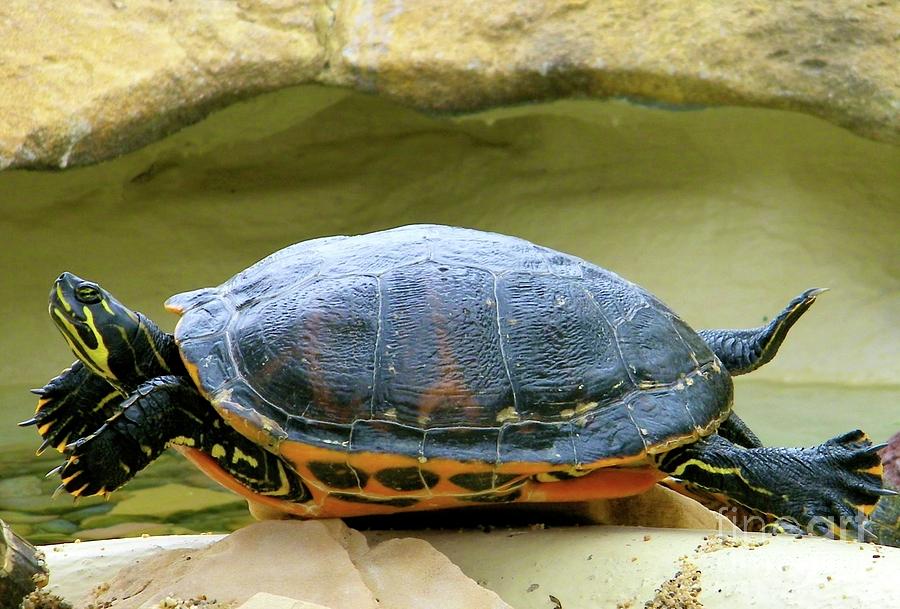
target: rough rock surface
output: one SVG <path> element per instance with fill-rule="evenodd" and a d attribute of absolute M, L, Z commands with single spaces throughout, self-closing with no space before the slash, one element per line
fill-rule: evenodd
<path fill-rule="evenodd" d="M 393 539 L 370 545 L 362 534 L 337 520 L 323 521 L 270 521 L 249 526 L 202 550 L 164 552 L 125 569 L 82 601 L 117 609 L 138 609 L 172 598 L 206 597 L 228 607 L 247 602 L 258 592 L 304 601 L 330 609 L 412 609 L 420 607 L 439 609 L 512 609 L 494 593 L 478 585 L 425 541 L 414 539 Z M 286 609 L 304 609 L 304 605 L 281 604 Z M 275 609 L 276 603 L 249 605 Z"/>
<path fill-rule="evenodd" d="M 576 95 L 599 97 L 623 96 L 676 104 L 730 104 L 763 106 L 811 112 L 874 139 L 900 142 L 900 43 L 896 36 L 900 18 L 895 3 L 854 0 L 835 4 L 804 0 L 788 3 L 770 1 L 702 1 L 687 5 L 678 0 L 645 3 L 578 0 L 497 0 L 486 11 L 484 3 L 425 0 L 409 3 L 362 0 L 213 0 L 203 3 L 160 3 L 153 0 L 94 0 L 62 4 L 48 0 L 7 0 L 0 11 L 0 167 L 63 167 L 97 162 L 140 147 L 241 98 L 295 84 L 324 83 L 375 92 L 430 111 L 466 111 L 511 103 Z"/>
<path fill-rule="evenodd" d="M 199 575 L 220 563 L 212 575 L 190 589 L 188 578 L 168 578 L 171 599 L 207 598 L 224 607 L 238 605 L 222 595 L 210 596 L 204 592 L 212 582 L 244 583 L 244 599 L 277 585 L 280 597 L 304 600 L 335 609 L 348 606 L 324 599 L 335 599 L 350 570 L 330 573 L 324 591 L 316 591 L 306 573 L 322 573 L 316 562 L 346 555 L 360 569 L 359 556 L 371 555 L 384 565 L 408 563 L 403 589 L 390 591 L 398 594 L 424 588 L 432 580 L 432 568 L 448 560 L 472 580 L 461 581 L 450 598 L 442 596 L 458 569 L 443 571 L 429 598 L 420 598 L 412 607 L 490 609 L 513 606 L 519 609 L 643 607 L 651 600 L 665 601 L 671 591 L 677 601 L 696 597 L 705 609 L 746 609 L 764 607 L 892 607 L 896 605 L 896 574 L 900 564 L 900 550 L 852 542 L 753 534 L 731 537 L 699 531 L 621 527 L 500 528 L 492 531 L 370 531 L 362 537 L 336 521 L 259 523 L 227 537 L 190 536 L 184 546 L 182 537 L 143 538 L 47 547 L 52 591 L 74 599 L 81 595 L 61 593 L 76 587 L 87 593 L 98 582 L 109 582 L 97 591 L 109 598 L 114 585 L 173 575 L 197 562 Z M 378 591 L 379 609 L 399 609 L 396 596 Z M 111 607 L 153 607 L 154 602 L 132 597 Z M 327 555 L 310 554 L 311 544 L 328 536 Z M 265 609 L 295 609 L 288 600 L 278 599 Z M 167 568 L 161 560 L 173 543 L 190 551 L 169 550 Z M 473 581 L 492 591 L 491 596 L 471 596 L 469 592 L 488 594 Z M 132 573 L 121 571 L 124 557 Z M 426 548 L 430 557 L 417 553 L 419 548 Z M 405 545 L 389 541 L 406 537 Z"/>
<path fill-rule="evenodd" d="M 319 604 L 296 600 L 285 597 L 264 593 L 258 593 L 236 609 L 330 609 Z"/>

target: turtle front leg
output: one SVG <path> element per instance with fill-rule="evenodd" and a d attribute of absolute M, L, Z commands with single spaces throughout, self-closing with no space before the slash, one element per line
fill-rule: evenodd
<path fill-rule="evenodd" d="M 291 501 L 304 501 L 310 498 L 308 490 L 299 477 L 282 459 L 241 435 L 226 424 L 188 378 L 176 376 L 160 376 L 141 385 L 122 405 L 123 410 L 111 418 L 94 433 L 69 445 L 66 450 L 69 457 L 60 472 L 64 489 L 76 497 L 110 493 L 123 485 L 154 460 L 170 445 L 188 446 L 206 453 L 222 470 L 255 493 Z"/>
<path fill-rule="evenodd" d="M 113 416 L 92 434 L 77 440 L 66 447 L 68 459 L 60 471 L 62 487 L 72 495 L 85 496 L 109 493 L 122 486 L 161 454 L 169 443 L 179 438 L 193 438 L 202 436 L 202 429 L 212 409 L 187 378 L 173 376 L 159 376 L 141 385 L 122 405 L 122 410 Z"/>
<path fill-rule="evenodd" d="M 76 361 L 73 365 L 58 376 L 49 381 L 43 388 L 32 390 L 39 398 L 35 416 L 18 424 L 21 426 L 35 425 L 43 440 L 36 453 L 40 454 L 49 446 L 54 446 L 60 453 L 71 440 L 84 437 L 98 430 L 106 420 L 121 411 L 125 397 L 102 377 L 93 373 L 80 361 Z"/>
<path fill-rule="evenodd" d="M 761 516 L 770 523 L 777 523 L 785 530 L 804 530 L 814 534 L 841 537 L 843 530 L 863 535 L 863 524 L 881 496 L 895 493 L 882 487 L 882 466 L 877 452 L 882 446 L 873 446 L 864 433 L 857 430 L 841 435 L 812 448 L 742 448 L 717 435 L 674 450 L 662 456 L 659 465 L 661 469 L 677 479 L 689 482 L 712 493 L 717 493 Z"/>

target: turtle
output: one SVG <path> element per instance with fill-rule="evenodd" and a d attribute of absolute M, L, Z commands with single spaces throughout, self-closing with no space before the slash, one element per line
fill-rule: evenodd
<path fill-rule="evenodd" d="M 651 293 L 618 275 L 582 259 L 511 236 L 441 225 L 412 225 L 361 235 L 317 238 L 285 247 L 217 286 L 171 296 L 165 307 L 180 316 L 173 335 L 124 305 L 96 283 L 63 272 L 50 289 L 49 313 L 78 360 L 40 390 L 36 414 L 21 425 L 36 425 L 44 443 L 64 453 L 60 488 L 75 496 L 106 495 L 123 486 L 171 445 L 221 485 L 246 498 L 255 516 L 346 517 L 503 503 L 583 501 L 640 494 L 667 479 L 744 507 L 779 529 L 829 535 L 845 529 L 858 531 L 884 490 L 878 449 L 859 429 L 807 448 L 767 447 L 733 411 L 733 379 L 771 361 L 790 328 L 823 290 L 807 289 L 768 323 L 755 329 L 696 331 Z"/>

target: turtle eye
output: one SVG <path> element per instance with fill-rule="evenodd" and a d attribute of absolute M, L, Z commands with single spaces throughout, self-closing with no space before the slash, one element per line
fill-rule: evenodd
<path fill-rule="evenodd" d="M 75 297 L 81 303 L 89 305 L 99 303 L 102 299 L 99 287 L 95 284 L 85 282 L 77 286 L 75 290 Z"/>

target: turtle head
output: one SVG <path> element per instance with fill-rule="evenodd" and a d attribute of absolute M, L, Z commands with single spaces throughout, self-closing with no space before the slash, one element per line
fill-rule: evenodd
<path fill-rule="evenodd" d="M 49 314 L 74 353 L 87 367 L 124 393 L 130 391 L 152 375 L 142 371 L 148 368 L 141 359 L 152 358 L 156 346 L 146 344 L 156 337 L 146 329 L 146 318 L 123 305 L 99 285 L 81 278 L 66 271 L 56 279 L 49 296 Z"/>

